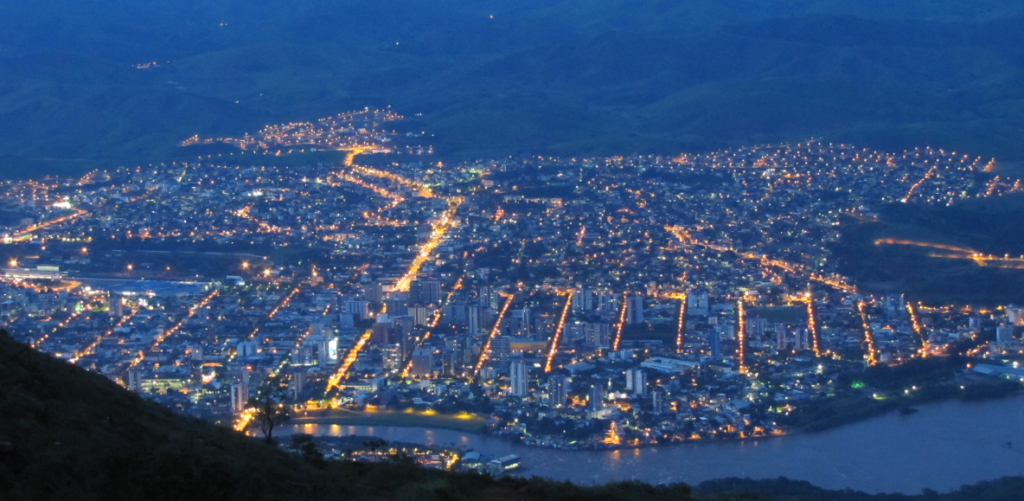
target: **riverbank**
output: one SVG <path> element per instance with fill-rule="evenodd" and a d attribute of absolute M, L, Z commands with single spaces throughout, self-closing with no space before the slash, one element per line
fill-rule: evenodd
<path fill-rule="evenodd" d="M 788 437 L 831 430 L 887 415 L 906 415 L 917 411 L 918 406 L 950 401 L 969 402 L 993 400 L 1024 394 L 1024 386 L 1006 381 L 981 377 L 972 377 L 919 388 L 906 392 L 887 391 L 847 394 L 819 401 L 804 401 L 795 406 L 796 412 L 788 416 L 780 416 L 779 421 L 785 424 L 784 434 L 714 436 L 613 444 L 601 442 L 560 446 L 557 441 L 549 441 L 543 436 L 521 439 L 511 436 L 489 433 L 486 419 L 478 415 L 463 413 L 452 415 L 429 411 L 355 411 L 343 409 L 309 411 L 300 415 L 293 416 L 292 423 L 301 425 L 330 424 L 353 426 L 372 426 L 443 429 L 479 435 L 488 435 L 508 443 L 535 448 L 574 451 L 609 451 L 716 442 L 745 442 Z"/>
<path fill-rule="evenodd" d="M 485 434 L 487 421 L 483 418 L 474 414 L 462 413 L 453 415 L 441 414 L 429 411 L 403 412 L 387 411 L 363 412 L 340 409 L 309 411 L 293 416 L 291 423 L 300 425 L 311 424 L 332 424 L 358 426 L 376 426 L 417 427 L 443 429 L 475 434 Z"/>
<path fill-rule="evenodd" d="M 528 468 L 520 474 L 569 481 L 582 485 L 631 480 L 660 484 L 680 482 L 696 485 L 705 481 L 729 477 L 760 479 L 786 478 L 807 481 L 827 489 L 853 489 L 873 493 L 885 492 L 920 493 L 924 487 L 942 492 L 979 481 L 1024 474 L 1024 396 L 978 402 L 953 400 L 921 405 L 917 413 L 906 415 L 895 412 L 825 431 L 795 434 L 773 439 L 735 440 L 701 440 L 671 446 L 638 448 L 627 450 L 597 450 L 575 451 L 526 446 L 493 436 L 419 427 L 355 426 L 322 424 L 308 426 L 288 424 L 288 432 L 330 436 L 369 435 L 390 441 L 443 445 L 475 450 L 498 457 L 516 453 Z"/>

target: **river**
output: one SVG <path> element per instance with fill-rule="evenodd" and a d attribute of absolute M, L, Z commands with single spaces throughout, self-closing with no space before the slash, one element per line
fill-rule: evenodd
<path fill-rule="evenodd" d="M 920 412 L 909 415 L 890 414 L 823 432 L 747 441 L 727 441 L 650 447 L 641 449 L 606 451 L 567 451 L 520 446 L 495 438 L 442 429 L 316 424 L 295 424 L 282 431 L 334 436 L 355 435 L 374 436 L 391 441 L 452 445 L 498 456 L 516 453 L 523 458 L 525 476 L 535 475 L 582 484 L 632 479 L 653 483 L 685 482 L 691 484 L 723 477 L 775 478 L 782 477 L 807 481 L 827 489 L 853 489 L 872 493 L 885 492 L 920 493 L 923 487 L 945 492 L 969 483 L 1011 475 L 1024 475 L 1024 396 L 1007 399 L 967 403 L 952 401 L 920 406 Z"/>

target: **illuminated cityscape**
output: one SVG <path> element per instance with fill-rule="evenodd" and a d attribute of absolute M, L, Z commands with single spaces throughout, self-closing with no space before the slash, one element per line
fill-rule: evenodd
<path fill-rule="evenodd" d="M 886 392 L 847 380 L 875 365 L 896 367 L 931 356 L 967 355 L 988 361 L 977 374 L 1024 382 L 1024 372 L 1013 362 L 1024 349 L 1013 328 L 1024 326 L 1024 308 L 1006 305 L 988 310 L 961 305 L 925 305 L 898 294 L 874 295 L 838 270 L 834 249 L 845 218 L 869 218 L 882 203 L 944 205 L 1021 191 L 1020 181 L 992 174 L 991 161 L 930 147 L 894 154 L 818 142 L 750 147 L 696 155 L 583 158 L 517 157 L 446 165 L 429 159 L 433 149 L 393 130 L 403 117 L 389 111 L 363 110 L 312 122 L 271 126 L 242 138 L 186 139 L 181 148 L 222 144 L 233 150 L 184 161 L 92 172 L 81 178 L 6 182 L 0 187 L 6 260 L 0 316 L 13 336 L 181 412 L 244 430 L 253 416 L 247 399 L 263 392 L 279 392 L 296 413 L 427 411 L 484 418 L 491 433 L 531 445 L 577 449 L 781 435 L 800 427 L 795 410 L 845 395 L 883 401 Z M 875 245 L 933 248 L 930 258 L 968 260 L 980 266 L 1022 268 L 1023 258 L 928 242 L 881 238 Z M 302 159 L 311 152 L 346 152 L 332 161 Z M 995 341 L 982 341 L 982 332 L 995 329 Z"/>

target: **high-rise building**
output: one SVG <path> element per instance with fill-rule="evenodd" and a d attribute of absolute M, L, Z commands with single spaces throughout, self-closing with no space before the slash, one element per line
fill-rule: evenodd
<path fill-rule="evenodd" d="M 587 323 L 584 327 L 586 344 L 591 347 L 596 348 L 606 348 L 610 346 L 611 334 L 611 325 L 606 323 Z"/>
<path fill-rule="evenodd" d="M 1013 338 L 1013 333 L 1014 329 L 1013 325 L 1007 324 L 1000 324 L 996 329 L 996 342 L 1002 344 L 1012 342 Z"/>
<path fill-rule="evenodd" d="M 389 316 L 403 316 L 408 314 L 408 300 L 403 293 L 390 292 L 385 302 L 385 307 L 386 311 Z"/>
<path fill-rule="evenodd" d="M 417 377 L 422 377 L 430 375 L 433 371 L 434 361 L 434 353 L 432 349 L 426 348 L 417 348 L 412 355 L 412 366 L 410 372 L 411 375 Z"/>
<path fill-rule="evenodd" d="M 346 330 L 351 330 L 355 328 L 354 320 L 355 316 L 353 314 L 343 313 L 338 314 L 339 324 L 339 329 Z"/>
<path fill-rule="evenodd" d="M 719 333 L 717 329 L 713 329 L 709 335 L 709 343 L 710 347 L 711 355 L 714 360 L 718 360 L 721 358 L 720 343 L 720 337 Z"/>
<path fill-rule="evenodd" d="M 626 370 L 626 388 L 634 395 L 644 397 L 647 393 L 647 374 L 642 370 L 638 368 Z"/>
<path fill-rule="evenodd" d="M 651 392 L 652 402 L 652 412 L 655 414 L 660 414 L 664 412 L 663 406 L 664 400 L 664 392 L 660 388 L 656 388 Z"/>
<path fill-rule="evenodd" d="M 462 357 L 461 350 L 457 349 L 447 349 L 442 352 L 442 374 L 447 375 L 454 375 L 459 373 L 463 365 L 462 362 Z"/>
<path fill-rule="evenodd" d="M 127 380 L 127 388 L 131 391 L 138 393 L 142 393 L 142 374 L 141 370 L 136 368 L 128 369 Z"/>
<path fill-rule="evenodd" d="M 349 300 L 344 303 L 344 313 L 355 316 L 360 320 L 364 320 L 370 317 L 370 306 L 368 301 L 354 300 Z"/>
<path fill-rule="evenodd" d="M 250 396 L 249 384 L 245 382 L 232 383 L 230 390 L 231 395 L 232 411 L 233 413 L 238 414 L 243 413 L 247 406 Z"/>
<path fill-rule="evenodd" d="M 248 358 L 255 357 L 258 353 L 257 344 L 253 341 L 242 341 L 238 343 L 236 350 L 236 357 L 243 360 Z"/>
<path fill-rule="evenodd" d="M 1007 314 L 1009 323 L 1014 326 L 1024 326 L 1024 308 L 1013 305 L 1009 305 L 1006 309 Z"/>
<path fill-rule="evenodd" d="M 292 398 L 295 400 L 301 400 L 304 394 L 306 378 L 306 373 L 302 372 L 296 372 L 292 377 L 292 379 L 289 385 L 292 393 Z"/>
<path fill-rule="evenodd" d="M 331 367 L 336 366 L 340 358 L 339 355 L 339 340 L 337 336 L 330 335 L 332 336 L 324 336 L 318 348 L 318 365 L 321 367 Z"/>
<path fill-rule="evenodd" d="M 755 317 L 753 318 L 748 318 L 746 324 L 746 334 L 754 338 L 759 338 L 763 337 L 768 326 L 768 322 L 767 319 L 759 317 Z"/>
<path fill-rule="evenodd" d="M 119 318 L 124 316 L 124 308 L 122 294 L 111 292 L 110 297 L 111 308 L 113 315 Z"/>
<path fill-rule="evenodd" d="M 480 330 L 480 306 L 476 303 L 469 303 L 466 308 L 468 332 L 471 334 L 477 334 Z"/>
<path fill-rule="evenodd" d="M 528 382 L 528 375 L 526 363 L 522 361 L 513 361 L 510 366 L 511 394 L 514 396 L 523 397 L 527 396 L 529 387 Z"/>
<path fill-rule="evenodd" d="M 775 328 L 776 342 L 776 349 L 781 352 L 787 348 L 787 333 L 785 328 L 781 325 L 777 325 Z"/>
<path fill-rule="evenodd" d="M 592 386 L 589 393 L 588 410 L 593 411 L 598 411 L 603 409 L 603 402 L 604 392 L 601 384 L 597 384 Z"/>
<path fill-rule="evenodd" d="M 639 324 L 644 322 L 644 300 L 643 296 L 637 295 L 628 296 L 627 302 L 626 319 L 626 324 Z"/>
<path fill-rule="evenodd" d="M 705 290 L 700 290 L 692 293 L 687 296 L 687 314 L 694 316 L 707 316 L 709 312 L 709 293 Z"/>
<path fill-rule="evenodd" d="M 442 298 L 441 291 L 441 283 L 437 280 L 414 280 L 410 285 L 410 303 L 418 305 L 440 304 Z"/>
<path fill-rule="evenodd" d="M 382 304 L 384 297 L 384 286 L 382 282 L 378 281 L 374 281 L 366 287 L 364 294 L 368 301 L 375 304 Z"/>
<path fill-rule="evenodd" d="M 408 307 L 408 314 L 413 317 L 415 325 L 422 326 L 428 325 L 430 318 L 430 310 L 426 307 L 420 306 Z"/>
<path fill-rule="evenodd" d="M 395 340 L 392 332 L 393 328 L 389 322 L 377 322 L 372 325 L 370 343 L 374 345 L 393 344 Z"/>
<path fill-rule="evenodd" d="M 569 378 L 563 375 L 553 375 L 548 380 L 548 384 L 549 404 L 553 407 L 563 407 L 566 403 L 568 395 Z"/>
<path fill-rule="evenodd" d="M 401 349 L 401 345 L 397 343 L 383 345 L 381 348 L 382 357 L 385 370 L 392 371 L 401 371 L 404 359 Z"/>
<path fill-rule="evenodd" d="M 500 372 L 505 372 L 508 368 L 511 360 L 512 350 L 511 338 L 506 336 L 499 336 L 492 339 L 490 360 Z"/>
<path fill-rule="evenodd" d="M 594 291 L 589 288 L 584 288 L 582 296 L 582 300 L 583 310 L 587 312 L 593 311 L 595 307 L 595 298 Z"/>

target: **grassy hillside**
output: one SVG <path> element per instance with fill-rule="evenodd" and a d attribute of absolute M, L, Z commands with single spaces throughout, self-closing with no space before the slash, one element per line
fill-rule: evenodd
<path fill-rule="evenodd" d="M 0 175 L 13 176 L 41 163 L 58 172 L 159 159 L 174 152 L 176 142 L 195 133 L 207 136 L 253 130 L 268 122 L 316 118 L 356 107 L 391 105 L 405 114 L 421 113 L 441 155 L 452 158 L 519 153 L 597 154 L 699 150 L 757 142 L 821 137 L 890 149 L 932 144 L 1012 162 L 1024 160 L 1024 89 L 1020 85 L 1024 60 L 1024 8 L 1015 2 L 922 0 L 904 2 L 797 0 L 766 2 L 708 0 L 633 2 L 625 0 L 478 0 L 358 2 L 354 0 L 250 3 L 239 0 L 139 2 L 44 0 L 29 5 L 0 4 L 0 151 L 5 157 Z M 158 65 L 138 70 L 134 65 L 152 62 Z"/>

